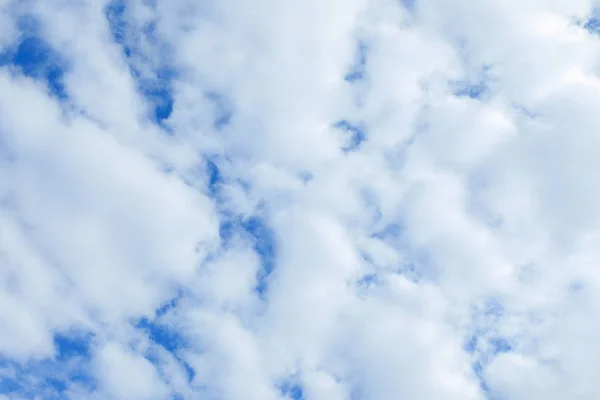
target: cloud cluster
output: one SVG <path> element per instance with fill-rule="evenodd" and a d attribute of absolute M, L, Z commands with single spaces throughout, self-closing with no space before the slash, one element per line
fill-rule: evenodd
<path fill-rule="evenodd" d="M 600 213 L 600 135 L 600 41 L 596 5 L 592 0 L 471 1 L 459 0 L 198 1 L 186 0 L 0 0 L 0 399 L 292 399 L 296 400 L 423 399 L 455 400 L 596 399 L 600 394 L 593 369 L 600 361 L 598 312 Z"/>

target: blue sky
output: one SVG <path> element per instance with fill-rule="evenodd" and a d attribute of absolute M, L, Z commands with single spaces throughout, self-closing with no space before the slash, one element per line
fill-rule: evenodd
<path fill-rule="evenodd" d="M 554 1 L 368 0 L 240 1 L 199 2 L 190 0 L 42 1 L 0 0 L 0 399 L 229 400 L 355 400 L 436 399 L 443 400 L 598 399 L 600 392 L 593 370 L 598 363 L 598 238 L 600 234 L 598 112 L 600 93 L 597 5 L 590 0 Z"/>

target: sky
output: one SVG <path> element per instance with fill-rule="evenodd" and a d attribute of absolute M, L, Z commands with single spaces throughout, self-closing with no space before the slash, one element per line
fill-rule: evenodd
<path fill-rule="evenodd" d="M 600 398 L 597 369 L 600 364 L 600 173 L 600 2 L 583 0 L 0 0 L 0 399 L 216 400 L 595 400 Z"/>

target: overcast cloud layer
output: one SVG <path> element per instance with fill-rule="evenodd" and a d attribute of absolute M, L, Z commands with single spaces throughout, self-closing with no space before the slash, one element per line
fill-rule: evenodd
<path fill-rule="evenodd" d="M 587 0 L 0 0 L 0 399 L 235 400 L 579 400 L 600 399 L 600 36 L 594 1 Z"/>

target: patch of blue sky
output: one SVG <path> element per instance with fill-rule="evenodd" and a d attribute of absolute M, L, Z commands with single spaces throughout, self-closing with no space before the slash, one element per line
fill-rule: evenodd
<path fill-rule="evenodd" d="M 500 337 L 492 337 L 488 342 L 491 348 L 490 353 L 494 355 L 496 354 L 509 352 L 513 350 L 513 347 L 507 339 Z"/>
<path fill-rule="evenodd" d="M 138 322 L 135 327 L 140 330 L 144 331 L 152 341 L 166 350 L 172 353 L 176 353 L 180 349 L 186 345 L 185 337 L 174 327 L 154 320 L 143 317 Z"/>
<path fill-rule="evenodd" d="M 493 296 L 485 300 L 482 304 L 474 306 L 473 313 L 473 331 L 469 337 L 465 341 L 464 349 L 469 352 L 477 352 L 492 356 L 500 352 L 512 351 L 512 346 L 508 340 L 499 335 L 494 332 L 494 327 L 500 319 L 504 317 L 505 311 L 501 301 Z"/>
<path fill-rule="evenodd" d="M 217 164 L 218 160 L 209 158 L 206 158 L 205 162 L 206 178 L 206 182 L 207 188 L 209 192 L 212 196 L 218 196 L 220 187 L 224 182 L 224 178 L 221 173 L 220 169 L 219 169 Z"/>
<path fill-rule="evenodd" d="M 136 329 L 146 335 L 153 344 L 169 352 L 185 371 L 188 382 L 194 380 L 195 372 L 187 362 L 181 357 L 180 352 L 188 348 L 189 344 L 187 339 L 182 331 L 175 325 L 167 321 L 166 317 L 168 312 L 178 307 L 180 298 L 184 297 L 182 291 L 177 296 L 156 310 L 154 318 L 141 317 L 134 325 Z M 151 348 L 145 356 L 151 362 L 156 366 L 159 371 L 161 362 L 155 351 Z"/>
<path fill-rule="evenodd" d="M 258 213 L 248 216 L 241 215 L 226 209 L 221 192 L 224 185 L 229 184 L 219 167 L 220 158 L 206 158 L 206 181 L 208 192 L 215 200 L 220 218 L 219 233 L 223 247 L 227 247 L 234 238 L 239 237 L 247 239 L 260 260 L 261 267 L 257 275 L 256 292 L 261 296 L 265 296 L 268 286 L 268 279 L 275 267 L 277 249 L 276 245 L 275 234 L 269 225 L 267 217 Z"/>
<path fill-rule="evenodd" d="M 10 365 L 3 365 L 4 369 L 0 371 L 3 373 L 0 376 L 0 394 L 11 394 L 16 393 L 23 390 L 23 386 L 18 380 L 18 375 L 14 374 Z M 0 360 L 1 364 L 8 364 L 8 362 L 4 361 Z"/>
<path fill-rule="evenodd" d="M 157 351 L 157 347 L 151 347 L 146 350 L 144 356 L 148 361 L 154 365 L 159 374 L 165 381 L 169 381 L 172 378 L 164 374 L 164 368 L 167 364 L 163 354 Z M 188 383 L 192 383 L 196 375 L 196 373 L 190 365 L 177 350 L 185 350 L 184 346 L 178 346 L 173 352 L 166 349 L 183 370 L 185 374 L 185 378 Z M 163 348 L 160 344 L 155 344 Z"/>
<path fill-rule="evenodd" d="M 132 75 L 135 79 L 140 94 L 145 98 L 151 109 L 149 117 L 168 131 L 163 122 L 169 118 L 172 112 L 174 103 L 173 90 L 173 82 L 177 75 L 177 71 L 167 63 L 165 55 L 167 51 L 166 45 L 159 40 L 156 35 L 156 25 L 153 20 L 141 26 L 136 25 L 134 17 L 128 14 L 129 9 L 126 0 L 113 0 L 105 7 L 105 13 L 113 39 L 116 43 L 120 45 Z M 145 54 L 140 43 L 142 38 L 159 55 L 158 60 L 151 61 L 152 57 Z M 146 73 L 148 69 L 152 74 Z M 143 66 L 144 71 L 140 70 Z"/>
<path fill-rule="evenodd" d="M 242 218 L 228 207 L 226 196 L 223 192 L 224 187 L 232 182 L 222 173 L 223 163 L 227 161 L 219 156 L 206 156 L 204 160 L 205 178 L 206 188 L 210 197 L 214 200 L 220 220 L 219 233 L 223 245 L 227 246 L 236 233 L 236 219 Z"/>
<path fill-rule="evenodd" d="M 359 41 L 356 52 L 355 61 L 354 63 L 344 77 L 346 82 L 353 83 L 364 80 L 366 76 L 367 52 L 368 48 L 365 42 Z"/>
<path fill-rule="evenodd" d="M 361 288 L 368 288 L 374 286 L 378 286 L 380 283 L 380 279 L 378 274 L 376 273 L 367 273 L 359 278 L 357 282 L 357 286 Z"/>
<path fill-rule="evenodd" d="M 176 71 L 167 67 L 161 67 L 155 71 L 155 75 L 153 79 L 146 79 L 142 78 L 138 79 L 138 87 L 141 92 L 153 107 L 152 114 L 154 120 L 159 123 L 169 118 L 173 110 L 174 102 L 172 91 L 172 82 L 176 77 Z"/>
<path fill-rule="evenodd" d="M 479 335 L 475 334 L 473 334 L 468 337 L 463 346 L 463 348 L 466 352 L 470 353 L 474 353 L 477 349 L 479 344 L 479 339 L 480 341 Z"/>
<path fill-rule="evenodd" d="M 513 350 L 513 346 L 508 339 L 502 337 L 497 335 L 491 335 L 485 331 L 475 333 L 468 337 L 463 346 L 463 349 L 469 353 L 475 353 L 479 352 L 486 357 L 491 357 L 501 353 L 511 352 Z"/>
<path fill-rule="evenodd" d="M 364 127 L 359 124 L 354 124 L 347 120 L 341 120 L 332 125 L 337 129 L 341 130 L 349 135 L 347 142 L 342 148 L 344 152 L 349 152 L 358 149 L 361 145 L 367 138 Z"/>
<path fill-rule="evenodd" d="M 367 98 L 367 94 L 370 89 L 370 82 L 368 70 L 368 64 L 369 48 L 368 44 L 365 40 L 359 39 L 356 43 L 356 48 L 353 62 L 348 67 L 343 76 L 343 78 L 348 85 L 353 97 L 353 101 L 357 107 L 361 108 L 365 106 L 365 102 Z"/>
<path fill-rule="evenodd" d="M 298 178 L 305 184 L 309 183 L 310 182 L 314 179 L 314 177 L 312 173 L 307 171 L 303 171 L 298 174 Z"/>
<path fill-rule="evenodd" d="M 404 228 L 401 222 L 393 222 L 385 225 L 369 235 L 372 239 L 379 240 L 394 248 L 402 256 L 400 260 L 393 264 L 376 265 L 372 257 L 368 254 L 362 254 L 365 261 L 373 266 L 377 269 L 384 268 L 376 273 L 379 275 L 374 277 L 365 275 L 360 283 L 366 283 L 370 285 L 379 284 L 380 272 L 391 273 L 400 275 L 413 282 L 417 283 L 424 280 L 435 281 L 436 277 L 436 268 L 429 255 L 425 249 L 416 249 L 408 244 L 404 235 Z"/>
<path fill-rule="evenodd" d="M 496 322 L 505 315 L 505 309 L 500 300 L 492 297 L 485 300 L 483 304 L 475 307 L 474 322 L 474 330 L 466 339 L 463 345 L 463 349 L 473 357 L 472 370 L 482 390 L 488 399 L 497 398 L 491 391 L 485 380 L 485 370 L 487 366 L 498 354 L 511 352 L 514 351 L 514 343 L 511 339 L 501 336 L 495 329 Z"/>
<path fill-rule="evenodd" d="M 489 398 L 490 394 L 490 390 L 489 386 L 486 381 L 484 375 L 484 367 L 479 361 L 475 361 L 472 365 L 472 369 L 475 376 L 478 382 L 481 389 L 487 396 Z"/>
<path fill-rule="evenodd" d="M 381 229 L 373 233 L 371 237 L 387 241 L 392 241 L 400 239 L 404 231 L 402 224 L 398 222 L 394 222 L 386 225 Z"/>
<path fill-rule="evenodd" d="M 256 215 L 248 218 L 243 218 L 238 216 L 222 221 L 220 228 L 220 236 L 225 245 L 236 235 L 240 235 L 247 238 L 251 243 L 252 247 L 260 260 L 261 267 L 257 274 L 255 290 L 259 295 L 264 296 L 268 288 L 268 279 L 275 267 L 276 257 L 276 245 L 275 234 L 268 224 L 267 220 L 261 216 Z"/>
<path fill-rule="evenodd" d="M 281 395 L 285 396 L 286 399 L 295 400 L 304 400 L 304 392 L 302 386 L 296 381 L 295 377 L 291 377 L 291 378 L 278 385 Z"/>
<path fill-rule="evenodd" d="M 0 53 L 0 67 L 7 66 L 11 66 L 24 75 L 33 79 L 43 82 L 52 96 L 61 100 L 66 100 L 68 96 L 63 79 L 68 67 L 68 64 L 64 57 L 46 41 L 45 41 L 41 35 L 39 22 L 34 17 L 21 17 L 18 24 L 20 32 L 18 41 L 10 46 Z"/>
<path fill-rule="evenodd" d="M 184 296 L 184 289 L 180 287 L 176 289 L 176 294 L 168 300 L 166 301 L 159 307 L 155 310 L 155 314 L 156 318 L 161 318 L 171 310 L 175 309 L 180 301 Z"/>
<path fill-rule="evenodd" d="M 64 398 L 63 393 L 66 389 L 62 389 L 63 385 L 54 383 L 52 379 L 49 378 L 41 382 L 36 376 L 36 379 L 29 377 L 15 379 L 6 377 L 0 377 L 0 394 L 11 396 L 8 398 L 29 399 L 40 399 L 56 400 Z M 61 391 L 53 388 L 61 386 Z M 20 383 L 17 379 L 23 379 Z"/>
<path fill-rule="evenodd" d="M 475 70 L 464 79 L 449 82 L 454 95 L 458 97 L 466 97 L 477 100 L 484 100 L 489 94 L 492 89 L 491 85 L 495 82 L 494 73 L 494 66 L 491 64 L 485 64 L 475 68 Z M 466 59 L 465 62 L 470 63 Z"/>
<path fill-rule="evenodd" d="M 78 384 L 81 387 L 93 390 L 96 385 L 95 379 L 89 374 L 85 364 L 92 358 L 92 351 L 93 335 L 83 332 L 72 332 L 69 334 L 55 334 L 54 343 L 57 354 L 53 368 L 59 367 L 60 363 L 64 365 L 72 363 L 73 360 L 79 360 L 79 366 L 71 369 L 67 380 L 54 379 L 51 384 L 57 390 L 62 393 L 67 387 L 67 382 Z"/>
<path fill-rule="evenodd" d="M 109 24 L 109 28 L 114 40 L 123 46 L 123 50 L 126 56 L 131 55 L 131 50 L 126 40 L 127 22 L 125 18 L 126 4 L 124 0 L 113 0 L 106 6 L 105 13 Z"/>
<path fill-rule="evenodd" d="M 167 322 L 170 312 L 178 307 L 180 300 L 184 298 L 184 294 L 183 289 L 178 289 L 177 294 L 169 300 L 156 309 L 153 318 L 149 318 L 145 316 L 138 319 L 134 324 L 135 328 L 145 333 L 152 342 L 170 352 L 175 353 L 180 349 L 187 345 L 186 339 L 182 333 L 178 331 L 176 326 L 173 326 Z"/>
<path fill-rule="evenodd" d="M 381 221 L 385 223 L 378 224 L 377 228 L 371 232 L 370 236 L 371 238 L 380 240 L 401 250 L 408 250 L 409 247 L 406 242 L 405 227 L 402 220 L 397 219 L 390 221 Z"/>
<path fill-rule="evenodd" d="M 256 291 L 263 296 L 268 287 L 268 278 L 274 270 L 276 253 L 275 235 L 273 231 L 268 225 L 266 219 L 259 217 L 252 217 L 242 222 L 243 229 L 251 236 L 253 243 L 253 248 L 258 255 L 261 261 L 261 269 L 257 277 Z"/>
<path fill-rule="evenodd" d="M 46 399 L 63 399 L 68 388 L 75 385 L 88 390 L 94 390 L 96 386 L 95 380 L 90 373 L 87 365 L 90 359 L 93 335 L 85 333 L 55 333 L 54 340 L 56 356 L 52 358 L 21 363 L 6 359 L 0 360 L 0 370 L 3 375 L 0 378 L 0 393 L 27 399 L 41 398 Z"/>
<path fill-rule="evenodd" d="M 478 384 L 486 399 L 492 400 L 497 398 L 493 394 L 486 380 L 485 375 L 485 371 L 488 364 L 491 358 L 486 355 L 475 351 L 478 345 L 479 338 L 475 335 L 473 335 L 469 344 L 465 346 L 465 349 L 474 355 L 474 360 L 471 364 L 471 368 L 474 376 Z M 469 351 L 471 346 L 473 351 Z"/>
<path fill-rule="evenodd" d="M 184 368 L 186 372 L 188 382 L 192 383 L 194 379 L 196 375 L 196 374 L 195 370 L 190 366 L 190 364 L 182 360 L 180 360 L 180 362 Z"/>
<path fill-rule="evenodd" d="M 600 18 L 596 15 L 594 15 L 587 19 L 583 25 L 583 28 L 589 32 L 593 34 L 600 34 Z"/>
<path fill-rule="evenodd" d="M 65 361 L 74 357 L 90 357 L 91 347 L 93 336 L 92 334 L 83 332 L 71 332 L 67 333 L 56 333 L 54 336 L 54 346 L 57 354 L 56 359 L 59 361 Z"/>
<path fill-rule="evenodd" d="M 454 95 L 458 97 L 468 97 L 474 99 L 481 99 L 484 95 L 488 89 L 487 85 L 483 82 L 472 83 L 466 82 L 458 82 L 454 84 Z"/>
<path fill-rule="evenodd" d="M 416 261 L 411 261 L 403 263 L 396 268 L 395 272 L 402 275 L 413 282 L 418 283 L 427 278 L 431 278 L 427 274 L 427 265 L 422 262 Z"/>

